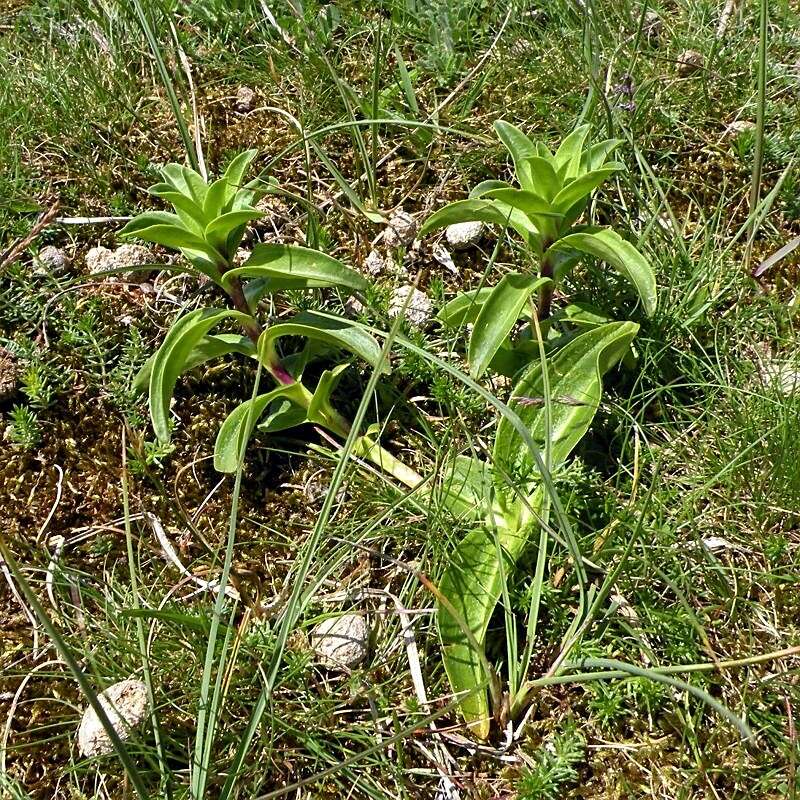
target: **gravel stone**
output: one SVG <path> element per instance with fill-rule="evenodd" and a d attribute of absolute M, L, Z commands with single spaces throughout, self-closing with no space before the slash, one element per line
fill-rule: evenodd
<path fill-rule="evenodd" d="M 315 653 L 322 664 L 331 669 L 346 671 L 355 667 L 363 661 L 367 654 L 369 634 L 367 622 L 363 615 L 355 614 L 345 614 L 322 621 L 316 626 L 311 635 L 311 641 Z"/>
<path fill-rule="evenodd" d="M 389 220 L 388 226 L 385 231 L 384 238 L 385 244 L 389 247 L 394 247 L 407 246 L 412 243 L 417 234 L 419 227 L 414 217 L 409 214 L 402 209 L 398 209 Z"/>
<path fill-rule="evenodd" d="M 704 56 L 699 52 L 692 50 L 686 50 L 677 58 L 677 72 L 680 77 L 688 77 L 696 73 L 704 67 Z"/>
<path fill-rule="evenodd" d="M 397 288 L 393 294 L 388 309 L 389 316 L 396 317 L 401 313 L 408 297 L 411 295 L 411 299 L 405 311 L 405 316 L 409 323 L 416 327 L 424 327 L 430 320 L 433 313 L 432 303 L 426 294 L 410 285 L 406 285 Z"/>
<path fill-rule="evenodd" d="M 49 245 L 42 248 L 38 253 L 35 261 L 39 263 L 35 274 L 60 273 L 68 266 L 70 260 L 63 249 Z"/>
<path fill-rule="evenodd" d="M 114 250 L 101 246 L 91 248 L 86 255 L 85 263 L 89 273 L 93 275 L 109 270 L 141 266 L 152 263 L 154 259 L 152 252 L 148 248 L 135 244 L 124 244 Z M 133 283 L 142 283 L 146 281 L 150 273 L 142 270 L 134 270 L 115 276 L 108 276 L 108 280 L 112 281 L 121 279 Z"/>
<path fill-rule="evenodd" d="M 116 683 L 100 694 L 98 700 L 109 718 L 115 731 L 124 742 L 130 735 L 130 729 L 139 725 L 147 715 L 149 707 L 146 686 L 140 681 L 131 679 Z M 113 746 L 95 711 L 89 706 L 84 713 L 78 732 L 78 744 L 81 755 L 88 757 L 107 754 L 113 752 Z"/>
<path fill-rule="evenodd" d="M 378 250 L 372 249 L 363 263 L 364 269 L 369 275 L 378 276 L 387 269 L 387 261 Z"/>
<path fill-rule="evenodd" d="M 755 131 L 756 127 L 755 123 L 749 120 L 736 120 L 728 125 L 725 131 L 726 135 L 732 138 L 736 138 L 743 133 Z"/>
<path fill-rule="evenodd" d="M 235 110 L 240 113 L 247 113 L 253 110 L 255 103 L 256 95 L 254 90 L 247 86 L 240 86 L 237 91 L 235 103 Z"/>
<path fill-rule="evenodd" d="M 469 221 L 450 225 L 446 228 L 445 235 L 448 243 L 457 250 L 465 249 L 477 243 L 482 237 L 484 230 L 484 224 L 479 221 Z"/>

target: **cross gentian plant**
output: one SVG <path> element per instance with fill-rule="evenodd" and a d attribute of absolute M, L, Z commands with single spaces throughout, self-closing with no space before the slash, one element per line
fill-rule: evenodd
<path fill-rule="evenodd" d="M 251 149 L 236 157 L 221 178 L 208 184 L 197 172 L 176 163 L 162 168 L 163 181 L 150 188 L 151 193 L 171 203 L 175 212 L 146 212 L 133 219 L 121 233 L 122 237 L 140 239 L 180 251 L 187 261 L 186 272 L 204 274 L 228 296 L 228 307 L 198 308 L 176 319 L 158 350 L 146 365 L 138 381 L 148 385 L 150 414 L 157 438 L 166 443 L 171 437 L 170 402 L 180 374 L 212 358 L 238 353 L 259 361 L 278 386 L 239 405 L 221 425 L 215 446 L 214 467 L 223 472 L 235 471 L 243 444 L 252 433 L 247 420 L 263 431 L 280 431 L 309 421 L 343 437 L 349 433 L 349 422 L 332 406 L 331 395 L 348 363 L 340 363 L 323 373 L 312 390 L 303 383 L 303 370 L 310 359 L 332 349 L 349 351 L 376 368 L 380 366 L 381 349 L 373 337 L 344 318 L 304 311 L 276 324 L 264 325 L 258 318 L 258 303 L 263 296 L 289 290 L 335 288 L 347 294 L 367 288 L 364 278 L 332 257 L 304 247 L 275 244 L 258 244 L 244 264 L 236 265 L 234 260 L 248 222 L 263 214 L 252 204 L 264 185 L 256 181 L 243 185 L 244 174 L 257 152 Z M 416 485 L 422 478 L 363 436 L 357 450 L 409 485 Z M 276 343 L 286 336 L 306 339 L 304 350 L 282 356 Z M 211 332 L 223 323 L 236 323 L 241 331 Z"/>
<path fill-rule="evenodd" d="M 468 354 L 473 377 L 479 377 L 491 364 L 499 371 L 514 372 L 520 367 L 520 359 L 509 358 L 513 351 L 525 350 L 525 342 L 516 342 L 516 349 L 510 340 L 512 329 L 521 316 L 531 316 L 530 297 L 538 293 L 537 316 L 546 326 L 550 317 L 554 287 L 583 256 L 595 257 L 610 264 L 629 280 L 637 292 L 647 314 L 652 314 L 656 306 L 656 287 L 654 273 L 646 258 L 629 242 L 612 229 L 578 224 L 594 191 L 610 176 L 625 167 L 621 162 L 607 160 L 621 142 L 613 138 L 588 146 L 589 125 L 580 126 L 566 137 L 554 154 L 543 142 L 534 142 L 515 126 L 502 120 L 495 123 L 495 130 L 512 157 L 520 189 L 500 180 L 485 180 L 472 190 L 468 199 L 452 203 L 432 215 L 422 227 L 420 235 L 458 222 L 479 221 L 512 228 L 536 256 L 539 264 L 538 274 L 514 272 L 505 275 L 496 286 L 460 294 L 441 310 L 438 319 L 451 326 L 474 323 Z M 537 349 L 528 347 L 523 365 Z M 503 365 L 514 364 L 510 370 Z"/>

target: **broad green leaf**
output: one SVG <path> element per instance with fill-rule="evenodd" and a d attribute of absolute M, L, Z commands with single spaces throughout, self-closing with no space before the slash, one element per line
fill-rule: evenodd
<path fill-rule="evenodd" d="M 473 647 L 459 622 L 465 624 L 480 647 L 484 647 L 488 626 L 502 591 L 504 578 L 511 573 L 535 526 L 530 524 L 525 530 L 516 530 L 501 526 L 495 529 L 479 528 L 472 531 L 459 543 L 439 583 L 439 590 L 452 606 L 456 616 L 441 602 L 437 604 L 437 622 L 442 645 L 443 662 L 453 693 L 464 696 L 460 703 L 461 713 L 475 736 L 481 739 L 487 738 L 490 732 L 491 714 L 487 694 L 488 677 L 485 673 L 480 656 Z M 541 506 L 542 492 L 538 491 L 532 499 L 531 506 L 538 511 Z M 498 557 L 498 549 L 502 555 L 502 562 Z"/>
<path fill-rule="evenodd" d="M 221 177 L 212 183 L 209 187 L 205 200 L 203 210 L 206 220 L 206 224 L 221 215 L 225 211 L 226 198 L 229 186 L 227 178 Z"/>
<path fill-rule="evenodd" d="M 607 157 L 624 141 L 619 139 L 607 139 L 596 144 L 583 152 L 581 167 L 582 172 L 586 172 L 598 169 L 605 164 Z"/>
<path fill-rule="evenodd" d="M 420 237 L 433 231 L 453 224 L 469 221 L 478 221 L 505 226 L 509 224 L 508 214 L 503 214 L 499 205 L 488 200 L 480 199 L 468 199 L 453 202 L 435 212 L 426 219 L 420 230 Z"/>
<path fill-rule="evenodd" d="M 491 294 L 494 287 L 484 287 L 482 288 L 461 293 L 444 305 L 437 315 L 437 320 L 450 327 L 458 327 L 464 324 L 473 323 L 477 318 L 483 305 Z"/>
<path fill-rule="evenodd" d="M 482 375 L 518 320 L 532 293 L 551 281 L 547 278 L 538 278 L 531 275 L 511 273 L 504 276 L 494 288 L 482 306 L 475 323 L 469 345 L 468 353 L 472 378 L 477 378 Z"/>
<path fill-rule="evenodd" d="M 657 301 L 656 279 L 651 265 L 635 246 L 625 240 L 610 228 L 589 232 L 581 232 L 570 234 L 558 240 L 550 249 L 557 251 L 571 248 L 598 258 L 610 264 L 631 282 L 641 298 L 646 314 L 651 315 L 655 312 Z"/>
<path fill-rule="evenodd" d="M 119 235 L 123 237 L 134 237 L 175 249 L 190 249 L 199 251 L 216 263 L 222 256 L 202 238 L 186 229 L 177 215 L 166 212 L 146 212 L 129 221 Z"/>
<path fill-rule="evenodd" d="M 324 425 L 328 424 L 327 410 L 330 404 L 330 398 L 338 383 L 343 372 L 348 368 L 349 364 L 340 364 L 330 370 L 325 370 L 320 377 L 308 407 L 307 416 L 309 421 Z"/>
<path fill-rule="evenodd" d="M 497 120 L 494 124 L 495 131 L 511 155 L 514 162 L 516 176 L 523 189 L 531 191 L 535 188 L 531 180 L 530 167 L 526 166 L 526 160 L 537 155 L 535 144 L 516 126 L 503 120 Z"/>
<path fill-rule="evenodd" d="M 223 208 L 233 200 L 237 192 L 242 188 L 245 175 L 249 166 L 258 153 L 258 149 L 251 149 L 243 152 L 234 158 L 228 166 L 224 175 L 228 188 L 225 194 Z"/>
<path fill-rule="evenodd" d="M 235 334 L 205 335 L 187 356 L 184 363 L 183 371 L 186 372 L 201 364 L 218 357 L 232 353 L 238 353 L 255 357 L 256 353 L 256 347 L 247 336 Z M 153 354 L 144 364 L 137 374 L 132 383 L 132 387 L 135 392 L 140 393 L 147 391 L 156 354 Z"/>
<path fill-rule="evenodd" d="M 602 376 L 623 357 L 640 326 L 632 322 L 613 322 L 595 328 L 577 336 L 547 360 L 551 403 L 549 440 L 551 469 L 557 469 L 585 434 L 598 408 L 602 392 Z M 535 359 L 514 388 L 509 402 L 543 453 L 548 436 L 545 427 L 547 416 L 543 406 L 544 386 L 541 362 Z M 538 479 L 536 462 L 525 441 L 505 417 L 498 424 L 493 453 L 493 464 L 523 487 Z M 505 493 L 504 482 L 500 479 L 497 486 Z"/>
<path fill-rule="evenodd" d="M 551 201 L 561 188 L 562 184 L 556 173 L 550 160 L 537 155 L 525 159 L 525 167 L 530 176 L 531 190 L 546 201 Z"/>
<path fill-rule="evenodd" d="M 230 474 L 237 470 L 241 449 L 249 439 L 256 424 L 269 405 L 276 399 L 285 399 L 301 406 L 307 401 L 306 393 L 301 384 L 295 383 L 281 386 L 267 393 L 242 403 L 231 412 L 221 425 L 216 438 L 214 453 L 214 466 L 217 471 Z"/>
<path fill-rule="evenodd" d="M 184 173 L 184 169 L 182 165 L 177 163 L 170 163 L 163 166 L 160 171 L 166 182 L 170 184 L 176 189 L 194 201 L 194 195 L 186 180 Z"/>
<path fill-rule="evenodd" d="M 286 322 L 274 324 L 262 333 L 259 343 L 259 353 L 283 336 L 296 336 L 320 340 L 336 347 L 346 349 L 360 357 L 373 367 L 378 368 L 381 364 L 381 348 L 371 335 L 348 320 L 321 315 L 310 311 L 302 312 Z"/>
<path fill-rule="evenodd" d="M 556 212 L 550 203 L 532 192 L 515 189 L 499 189 L 488 192 L 485 196 L 490 199 L 508 206 L 520 212 L 526 219 L 530 220 L 537 231 L 552 242 L 556 237 L 557 223 L 563 218 L 562 214 Z M 513 225 L 513 219 L 509 223 Z"/>
<path fill-rule="evenodd" d="M 565 214 L 569 212 L 573 205 L 587 198 L 614 173 L 624 168 L 623 164 L 616 162 L 611 162 L 602 168 L 586 173 L 567 184 L 554 198 L 552 202 L 554 209 Z"/>
<path fill-rule="evenodd" d="M 151 418 L 157 438 L 163 442 L 168 442 L 170 438 L 169 413 L 170 403 L 178 377 L 185 368 L 188 357 L 214 326 L 224 319 L 233 319 L 244 322 L 253 319 L 237 311 L 214 309 L 198 309 L 178 319 L 169 330 L 153 361 L 149 384 L 149 401 Z"/>
<path fill-rule="evenodd" d="M 193 199 L 203 208 L 206 196 L 208 189 L 208 185 L 199 173 L 189 167 L 181 166 L 181 169 L 185 183 Z"/>
<path fill-rule="evenodd" d="M 505 181 L 499 180 L 485 180 L 475 186 L 469 193 L 469 199 L 479 199 L 487 192 L 497 189 L 506 188 L 513 188 L 510 184 Z"/>
<path fill-rule="evenodd" d="M 233 232 L 240 231 L 236 239 L 236 243 L 241 240 L 241 232 L 248 221 L 261 217 L 263 213 L 253 208 L 249 208 L 225 213 L 210 222 L 205 229 L 205 239 L 218 250 L 229 252 L 231 247 L 230 237 Z"/>
<path fill-rule="evenodd" d="M 257 426 L 259 431 L 266 433 L 275 433 L 296 427 L 308 421 L 306 409 L 302 406 L 285 399 L 276 399 L 271 403 L 266 417 Z"/>
<path fill-rule="evenodd" d="M 490 465 L 474 456 L 458 455 L 444 466 L 441 484 L 441 499 L 443 504 L 453 515 L 462 519 L 486 518 L 489 512 L 493 490 L 493 483 Z"/>
<path fill-rule="evenodd" d="M 149 187 L 148 192 L 163 199 L 172 204 L 184 225 L 191 231 L 201 237 L 208 221 L 203 209 L 190 197 L 174 188 L 170 183 L 160 183 Z"/>
<path fill-rule="evenodd" d="M 174 213 L 163 211 L 150 211 L 138 215 L 128 222 L 118 234 L 123 237 L 137 235 L 139 231 L 150 227 L 163 226 L 172 226 L 180 228 L 182 224 L 180 218 Z"/>
<path fill-rule="evenodd" d="M 311 288 L 336 287 L 344 290 L 363 291 L 368 288 L 368 283 L 363 277 L 334 258 L 317 250 L 295 246 L 276 244 L 262 244 L 255 247 L 251 256 L 242 266 L 228 271 L 225 275 L 224 281 L 233 276 L 270 279 L 271 287 L 268 291 L 274 291 L 278 288 Z"/>
<path fill-rule="evenodd" d="M 439 584 L 439 589 L 452 605 L 456 616 L 442 603 L 438 603 L 437 618 L 443 646 L 443 661 L 454 694 L 468 693 L 461 703 L 462 714 L 476 735 L 486 739 L 490 728 L 490 713 L 486 690 L 480 687 L 487 681 L 479 654 L 474 649 L 458 621 L 465 622 L 480 647 L 484 647 L 489 622 L 502 593 L 504 577 L 512 572 L 532 533 L 536 531 L 544 494 L 541 483 L 529 496 L 532 513 L 526 509 L 523 518 L 516 503 L 506 515 L 506 524 L 475 529 L 459 544 Z M 602 377 L 623 355 L 639 328 L 633 322 L 621 322 L 606 325 L 576 337 L 547 362 L 551 394 L 550 454 L 552 467 L 557 468 L 585 434 L 598 408 L 602 390 Z M 535 360 L 514 389 L 511 401 L 517 400 L 515 411 L 529 428 L 534 439 L 544 450 L 546 411 L 537 400 L 543 395 L 542 364 Z M 533 476 L 534 462 L 526 443 L 507 419 L 501 418 L 494 447 L 493 463 L 513 478 L 528 483 Z M 499 492 L 505 492 L 505 484 L 496 477 Z"/>
<path fill-rule="evenodd" d="M 554 166 L 554 156 L 549 149 L 545 143 L 541 141 L 536 141 L 536 152 L 538 156 L 544 159 L 549 161 Z"/>
<path fill-rule="evenodd" d="M 591 126 L 587 124 L 578 127 L 567 136 L 562 142 L 554 156 L 555 168 L 562 181 L 576 177 L 579 173 L 583 151 L 583 147 Z"/>
<path fill-rule="evenodd" d="M 554 210 L 549 202 L 534 192 L 512 188 L 502 188 L 489 191 L 484 195 L 487 199 L 499 201 L 521 211 L 531 217 L 550 218 L 554 220 L 562 219 L 562 214 Z"/>

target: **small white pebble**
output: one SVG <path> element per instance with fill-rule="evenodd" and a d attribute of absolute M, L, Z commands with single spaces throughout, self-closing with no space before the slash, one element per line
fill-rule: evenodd
<path fill-rule="evenodd" d="M 320 662 L 328 668 L 345 671 L 357 666 L 366 658 L 369 635 L 368 625 L 364 616 L 357 614 L 346 614 L 327 619 L 317 625 L 311 635 L 311 643 Z"/>
<path fill-rule="evenodd" d="M 148 714 L 149 705 L 146 686 L 140 681 L 131 679 L 116 683 L 103 692 L 98 697 L 99 702 L 109 718 L 116 733 L 124 741 L 129 738 L 131 730 L 140 724 Z M 78 744 L 81 755 L 88 757 L 107 754 L 113 751 L 111 740 L 93 708 L 89 706 L 84 713 L 78 732 Z"/>
<path fill-rule="evenodd" d="M 704 67 L 704 56 L 699 52 L 692 50 L 686 50 L 678 56 L 677 63 L 677 72 L 680 77 L 688 77 L 696 73 Z"/>
<path fill-rule="evenodd" d="M 458 250 L 467 248 L 476 243 L 481 239 L 484 229 L 484 224 L 480 221 L 466 221 L 468 222 L 456 223 L 447 227 L 445 233 L 448 244 Z"/>
<path fill-rule="evenodd" d="M 410 285 L 406 285 L 397 288 L 393 294 L 389 305 L 388 312 L 391 317 L 396 317 L 401 313 L 410 295 L 410 300 L 405 311 L 405 316 L 409 323 L 416 327 L 422 327 L 430 321 L 433 313 L 433 309 L 431 301 L 426 294 Z"/>
<path fill-rule="evenodd" d="M 742 133 L 754 131 L 756 128 L 756 124 L 749 120 L 735 120 L 726 127 L 725 134 L 733 138 L 737 137 Z"/>
<path fill-rule="evenodd" d="M 235 107 L 236 111 L 243 114 L 252 111 L 255 104 L 256 95 L 254 90 L 247 86 L 240 86 L 237 91 L 235 103 Z"/>
<path fill-rule="evenodd" d="M 367 273 L 373 276 L 377 276 L 386 270 L 387 264 L 387 260 L 377 250 L 373 249 L 370 252 L 364 262 L 364 268 Z"/>
<path fill-rule="evenodd" d="M 114 268 L 113 259 L 113 252 L 109 249 L 103 246 L 98 246 L 90 249 L 85 256 L 85 264 L 88 272 L 92 275 L 109 270 Z"/>
<path fill-rule="evenodd" d="M 69 259 L 64 250 L 51 245 L 42 248 L 38 253 L 36 260 L 39 266 L 37 270 L 37 274 L 45 274 L 49 272 L 57 273 L 62 271 L 69 265 Z"/>
<path fill-rule="evenodd" d="M 153 253 L 146 247 L 136 244 L 124 244 L 113 251 L 102 246 L 92 248 L 86 253 L 85 264 L 91 275 L 116 269 L 122 269 L 143 266 L 153 263 L 154 259 Z M 132 283 L 142 283 L 146 281 L 151 271 L 131 269 L 129 272 L 125 272 L 115 276 L 107 276 L 109 281 L 122 279 Z"/>
<path fill-rule="evenodd" d="M 409 214 L 402 209 L 398 209 L 389 220 L 388 226 L 385 231 L 384 238 L 385 244 L 389 247 L 394 247 L 407 246 L 412 243 L 415 238 L 418 231 L 418 225 L 414 217 Z"/>

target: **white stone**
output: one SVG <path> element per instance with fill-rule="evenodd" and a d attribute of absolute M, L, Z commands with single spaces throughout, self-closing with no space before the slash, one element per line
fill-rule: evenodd
<path fill-rule="evenodd" d="M 446 228 L 445 235 L 448 243 L 457 250 L 461 249 L 465 249 L 476 243 L 481 239 L 484 229 L 484 224 L 480 221 L 466 221 L 468 222 L 456 223 L 451 225 Z"/>
<path fill-rule="evenodd" d="M 38 253 L 36 260 L 40 266 L 37 270 L 37 274 L 45 274 L 49 272 L 57 273 L 62 271 L 69 265 L 69 258 L 63 250 L 54 246 L 49 245 L 42 248 Z"/>
<path fill-rule="evenodd" d="M 124 244 L 114 250 L 101 246 L 91 248 L 86 254 L 85 263 L 89 273 L 93 275 L 111 270 L 142 266 L 153 263 L 154 257 L 148 248 L 135 244 Z M 108 280 L 116 280 L 121 279 L 134 283 L 140 283 L 145 281 L 150 273 L 145 270 L 133 270 L 116 276 L 108 276 Z"/>
<path fill-rule="evenodd" d="M 725 131 L 726 135 L 734 138 L 745 132 L 750 132 L 756 130 L 756 125 L 754 122 L 747 120 L 736 120 L 728 125 Z"/>
<path fill-rule="evenodd" d="M 153 255 L 149 249 L 143 246 L 135 244 L 123 244 L 113 252 L 113 259 L 115 263 L 115 268 L 136 267 L 152 264 L 154 259 Z M 123 273 L 123 278 L 131 282 L 138 283 L 144 282 L 148 278 L 151 271 L 141 270 L 133 270 L 127 273 Z"/>
<path fill-rule="evenodd" d="M 98 246 L 90 249 L 85 256 L 85 263 L 88 271 L 92 275 L 110 270 L 115 268 L 113 262 L 114 260 L 112 251 L 104 246 Z"/>
<path fill-rule="evenodd" d="M 387 268 L 387 260 L 381 255 L 379 251 L 372 249 L 368 255 L 364 262 L 364 268 L 367 273 L 373 276 L 378 276 Z"/>
<path fill-rule="evenodd" d="M 422 327 L 429 322 L 433 313 L 432 303 L 426 294 L 412 286 L 406 285 L 397 288 L 393 294 L 389 305 L 388 312 L 391 317 L 396 317 L 403 312 L 409 294 L 411 298 L 405 311 L 405 316 L 409 323 L 416 327 Z"/>
<path fill-rule="evenodd" d="M 138 726 L 148 714 L 149 706 L 146 686 L 139 680 L 130 679 L 116 683 L 100 694 L 98 700 L 119 737 L 124 741 L 128 739 L 132 729 Z M 107 754 L 113 751 L 113 746 L 109 737 L 93 708 L 89 706 L 84 713 L 78 732 L 78 744 L 81 755 L 88 757 Z"/>
<path fill-rule="evenodd" d="M 389 220 L 384 236 L 384 242 L 389 247 L 394 247 L 407 246 L 412 243 L 415 238 L 418 231 L 418 225 L 414 217 L 409 214 L 402 209 L 398 209 Z"/>
<path fill-rule="evenodd" d="M 256 95 L 254 90 L 247 86 L 240 86 L 237 91 L 235 105 L 236 110 L 240 113 L 247 113 L 252 111 L 255 104 Z"/>
<path fill-rule="evenodd" d="M 692 50 L 686 50 L 677 58 L 677 72 L 680 77 L 687 77 L 692 75 L 704 67 L 704 56 L 699 52 Z"/>
<path fill-rule="evenodd" d="M 363 661 L 367 654 L 369 631 L 365 616 L 357 614 L 346 614 L 327 619 L 317 625 L 311 635 L 311 643 L 320 662 L 330 669 L 347 670 L 354 668 Z"/>
<path fill-rule="evenodd" d="M 761 373 L 762 380 L 765 385 L 770 385 L 776 387 L 785 396 L 789 396 L 800 393 L 800 370 L 788 363 L 773 361 L 762 366 Z"/>

